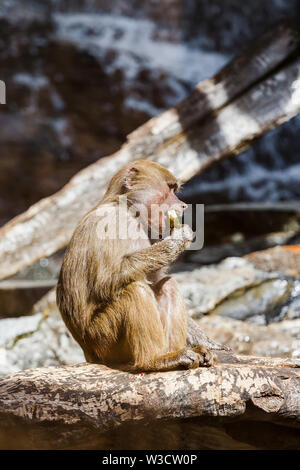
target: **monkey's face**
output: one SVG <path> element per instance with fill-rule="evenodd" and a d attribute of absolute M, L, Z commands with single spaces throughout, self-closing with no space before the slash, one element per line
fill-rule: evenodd
<path fill-rule="evenodd" d="M 158 163 L 145 160 L 138 160 L 128 165 L 118 172 L 112 180 L 108 191 L 113 194 L 122 194 L 126 196 L 129 204 L 142 223 L 145 227 L 151 239 L 158 239 L 167 235 L 166 230 L 169 226 L 168 211 L 174 210 L 180 218 L 187 205 L 178 198 L 175 193 L 179 190 L 179 184 L 173 174 Z"/>
<path fill-rule="evenodd" d="M 168 211 L 174 210 L 180 218 L 187 206 L 184 202 L 179 199 L 175 193 L 178 184 L 173 182 L 171 183 L 165 182 L 158 187 L 151 189 L 152 197 L 147 203 L 148 231 L 151 231 L 152 238 L 154 234 L 157 238 L 161 238 L 167 235 L 166 230 L 169 226 L 169 220 Z"/>

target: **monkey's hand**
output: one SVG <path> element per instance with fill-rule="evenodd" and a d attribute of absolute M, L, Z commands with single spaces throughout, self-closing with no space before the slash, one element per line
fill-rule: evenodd
<path fill-rule="evenodd" d="M 174 227 L 170 236 L 171 239 L 176 240 L 182 241 L 184 245 L 184 249 L 187 249 L 190 245 L 194 238 L 194 233 L 190 227 L 189 225 L 185 224 L 178 227 Z"/>

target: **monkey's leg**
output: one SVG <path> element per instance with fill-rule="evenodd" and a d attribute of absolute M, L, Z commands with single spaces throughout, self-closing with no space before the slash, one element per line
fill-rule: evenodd
<path fill-rule="evenodd" d="M 130 370 L 159 371 L 171 370 L 181 368 L 194 368 L 199 366 L 203 361 L 203 356 L 197 351 L 190 350 L 185 347 L 185 337 L 182 332 L 186 332 L 186 317 L 183 318 L 184 326 L 177 341 L 177 345 L 182 347 L 170 351 L 168 341 L 168 336 L 166 336 L 166 325 L 163 324 L 157 301 L 151 287 L 145 283 L 141 282 L 134 282 L 125 288 L 122 295 L 121 300 L 125 315 L 123 323 L 126 329 L 125 334 L 128 346 L 131 352 L 131 364 L 125 369 Z M 124 369 L 124 365 L 120 367 Z"/>
<path fill-rule="evenodd" d="M 159 281 L 153 288 L 159 307 L 160 314 L 164 329 L 166 338 L 168 342 L 168 350 L 170 351 L 189 346 L 195 347 L 194 351 L 200 355 L 200 365 L 211 366 L 215 361 L 215 357 L 210 350 L 214 343 L 209 341 L 203 332 L 203 341 L 199 341 L 199 336 L 197 336 L 198 341 L 192 344 L 187 344 L 188 330 L 189 320 L 188 320 L 183 296 L 180 291 L 177 282 L 172 277 L 166 276 Z M 201 331 L 197 325 L 196 323 L 197 328 Z"/>
<path fill-rule="evenodd" d="M 221 350 L 230 351 L 231 349 L 212 340 L 207 336 L 193 319 L 187 315 L 183 296 L 180 291 L 176 280 L 169 276 L 166 276 L 159 281 L 153 288 L 161 311 L 166 312 L 165 316 L 172 321 L 176 332 L 179 330 L 176 324 L 177 319 L 182 317 L 186 318 L 186 333 L 185 331 L 186 345 L 189 347 L 194 347 L 203 346 L 208 349 L 215 350 Z M 171 342 L 175 335 L 171 334 L 169 341 Z"/>

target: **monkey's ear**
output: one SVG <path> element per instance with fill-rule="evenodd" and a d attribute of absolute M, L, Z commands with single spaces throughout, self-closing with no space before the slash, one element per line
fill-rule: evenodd
<path fill-rule="evenodd" d="M 130 190 L 134 188 L 133 187 L 137 180 L 138 171 L 137 168 L 133 167 L 132 167 L 127 170 L 127 171 L 124 178 L 124 188 L 125 186 L 126 190 Z"/>

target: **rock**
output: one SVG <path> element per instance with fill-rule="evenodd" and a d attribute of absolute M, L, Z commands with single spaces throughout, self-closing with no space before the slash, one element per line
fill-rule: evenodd
<path fill-rule="evenodd" d="M 72 364 L 84 361 L 84 356 L 81 349 L 71 336 L 64 324 L 56 307 L 55 298 L 55 291 L 53 290 L 46 296 L 47 302 L 43 301 L 39 303 L 33 315 L 24 317 L 3 319 L 0 320 L 0 376 L 2 376 L 32 367 L 39 367 L 47 365 L 55 365 Z"/>
<path fill-rule="evenodd" d="M 215 315 L 217 316 L 205 316 L 197 321 L 202 330 L 212 339 L 233 348 L 231 349 L 238 354 L 278 357 L 289 357 L 300 358 L 300 319 L 292 320 L 284 320 L 280 322 L 267 325 L 259 325 L 232 319 Z"/>
<path fill-rule="evenodd" d="M 300 245 L 292 245 L 290 246 L 279 246 L 265 250 L 251 253 L 244 258 L 248 259 L 255 266 L 259 269 L 266 271 L 277 271 L 293 276 L 300 275 Z"/>
<path fill-rule="evenodd" d="M 173 274 L 178 282 L 185 299 L 189 314 L 196 319 L 205 314 L 214 314 L 228 316 L 236 319 L 252 321 L 262 325 L 287 318 L 299 318 L 299 311 L 300 285 L 298 279 L 275 271 L 269 272 L 258 269 L 247 259 L 235 257 L 230 257 L 218 264 L 195 269 L 189 272 L 185 271 Z"/>
<path fill-rule="evenodd" d="M 264 272 L 255 268 L 249 261 L 236 257 L 232 257 L 227 259 L 216 265 L 212 265 L 196 269 L 190 272 L 183 272 L 175 273 L 174 275 L 185 298 L 188 309 L 190 315 L 197 317 L 210 312 L 218 305 L 232 294 L 236 294 L 241 293 L 245 290 L 255 286 L 259 286 L 267 281 L 278 279 L 278 274 Z"/>
<path fill-rule="evenodd" d="M 286 315 L 287 302 L 289 301 L 293 286 L 293 282 L 285 279 L 277 279 L 264 282 L 257 286 L 249 288 L 245 288 L 240 291 L 236 291 L 208 313 L 212 314 L 216 314 L 242 320 L 248 320 L 253 322 L 262 323 L 270 322 L 272 318 L 277 320 Z"/>

